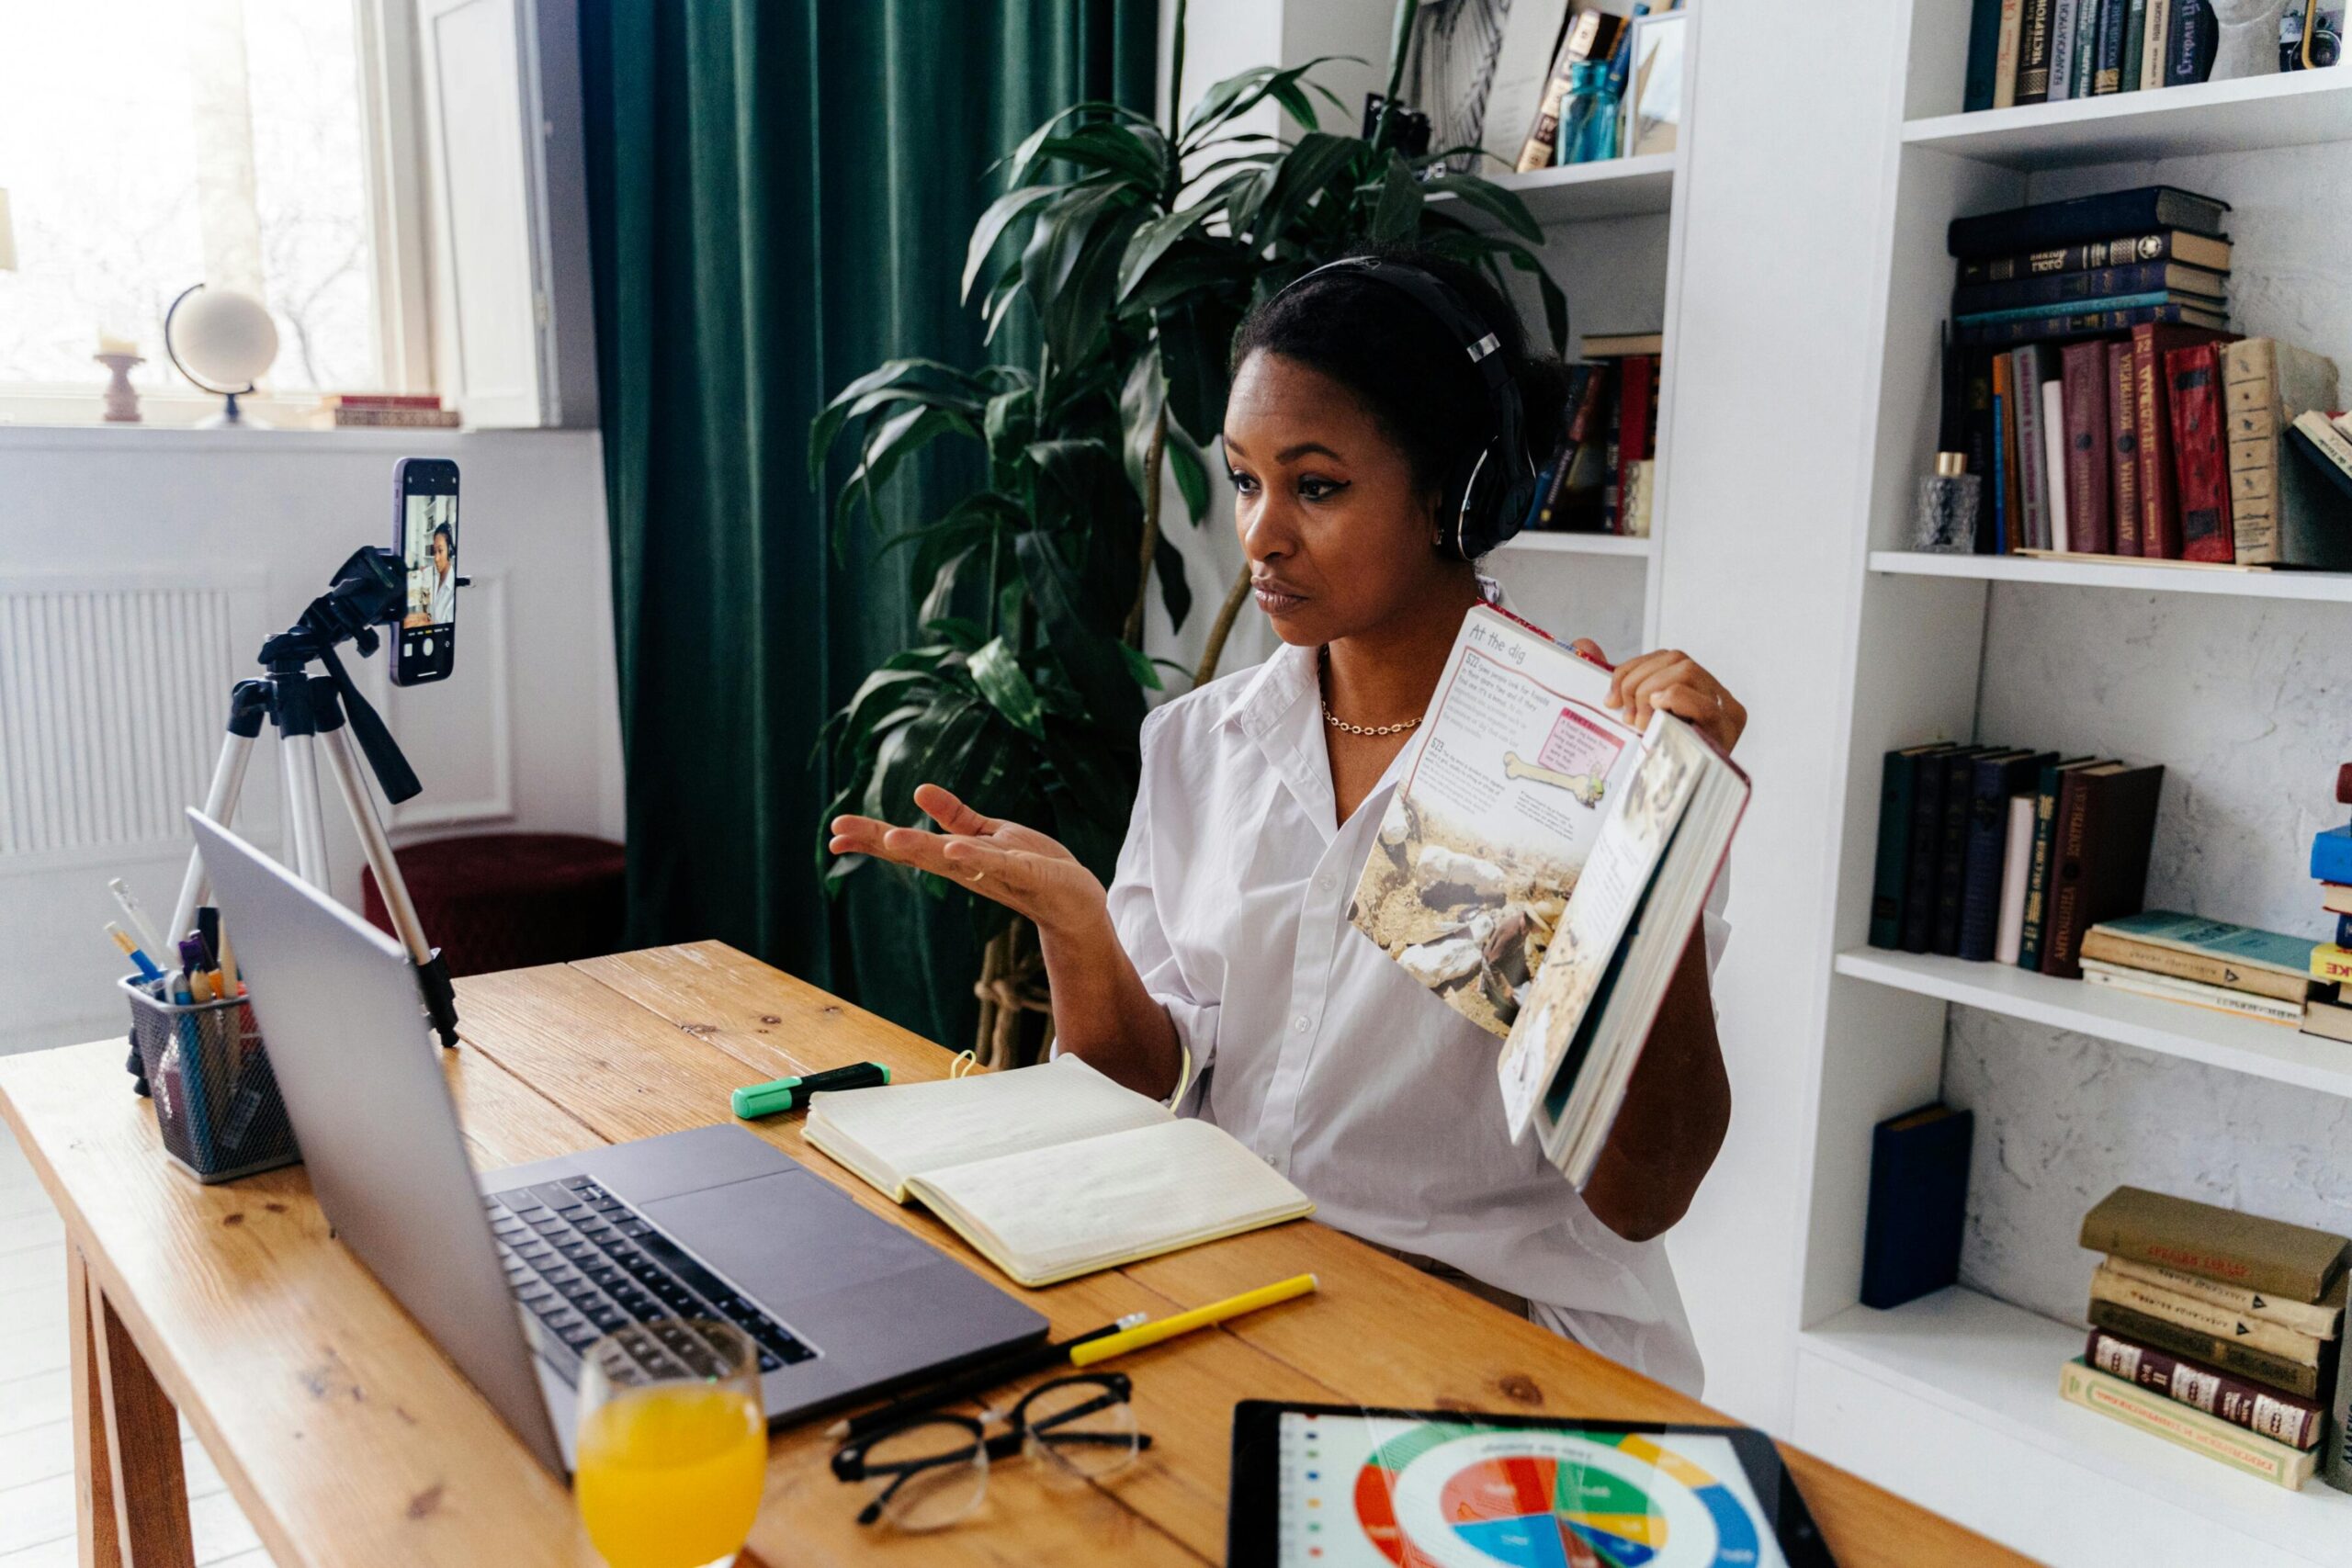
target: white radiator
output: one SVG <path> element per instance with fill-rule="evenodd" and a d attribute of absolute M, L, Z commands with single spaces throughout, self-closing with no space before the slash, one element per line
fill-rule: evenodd
<path fill-rule="evenodd" d="M 118 860 L 187 841 L 182 808 L 200 802 L 222 739 L 231 685 L 258 670 L 254 660 L 264 634 L 261 573 L 243 577 L 0 577 L 0 873 L 18 873 Z"/>

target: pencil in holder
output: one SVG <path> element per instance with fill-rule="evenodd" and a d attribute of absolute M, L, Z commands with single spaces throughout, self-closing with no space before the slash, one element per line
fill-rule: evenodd
<path fill-rule="evenodd" d="M 120 982 L 131 1008 L 131 1043 L 140 1058 L 166 1154 L 201 1182 L 219 1182 L 299 1161 L 300 1155 L 249 1002 L 242 997 L 185 1005 L 159 998 L 153 984 L 130 976 Z"/>

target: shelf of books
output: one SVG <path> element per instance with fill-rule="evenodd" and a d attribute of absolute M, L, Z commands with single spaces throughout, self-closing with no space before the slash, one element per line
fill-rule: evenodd
<path fill-rule="evenodd" d="M 2136 1496 L 2135 1513 L 2174 1507 L 2250 1540 L 2241 1562 L 2271 1561 L 2282 1551 L 2312 1563 L 2341 1562 L 2352 1533 L 2352 1495 L 2312 1484 L 2298 1494 L 2266 1486 L 2189 1452 L 2170 1447 L 2059 1398 L 2055 1370 L 2084 1352 L 2086 1332 L 1957 1285 L 1886 1312 L 1856 1305 L 1803 1333 L 1799 1353 L 1859 1374 L 1910 1404 L 1932 1410 L 1922 1425 L 1939 1419 L 1966 1425 L 1957 1448 L 1983 1448 L 1984 1436 L 2024 1446 L 2036 1454 L 2034 1468 L 2059 1490 L 2088 1477 Z M 1967 1487 L 2000 1473 L 1988 1456 L 1981 1476 L 1950 1475 L 1930 1488 Z M 2078 1490 L 2068 1511 L 2098 1520 L 2102 1503 Z M 2131 1561 L 2123 1556 L 2051 1552 L 2052 1561 Z M 2019 1531 L 1996 1527 L 1993 1533 L 2022 1545 Z M 2029 1499 L 2010 1492 L 2009 1507 L 2021 1513 Z M 1856 1461 L 1830 1448 L 1823 1453 L 1836 1463 Z M 2256 1541 L 2271 1554 L 2252 1555 Z"/>
<path fill-rule="evenodd" d="M 2345 8 L 2292 0 L 2296 39 L 2216 38 L 2212 6 L 2187 0 L 1908 0 L 1880 217 L 1881 329 L 1868 486 L 1849 542 L 1860 573 L 1845 669 L 1844 795 L 1811 1152 L 1794 1439 L 2032 1554 L 2056 1561 L 2346 1561 L 2352 1482 L 2338 1437 L 2264 1450 L 2233 1427 L 2192 1453 L 2173 1445 L 2210 1412 L 2143 1376 L 2119 1394 L 2082 1365 L 2086 1333 L 1949 1281 L 1961 1270 L 2036 1302 L 2078 1258 L 2065 1241 L 2098 1191 L 1987 1178 L 1992 1149 L 2030 1166 L 2065 1128 L 2097 1129 L 2096 1180 L 2154 1186 L 2191 1160 L 2252 1166 L 2217 1123 L 2211 1150 L 2152 1149 L 2095 1073 L 2042 1125 L 1955 1079 L 1944 1127 L 1976 1107 L 1973 1129 L 1946 1140 L 1951 1225 L 1907 1292 L 1863 1288 L 1873 1239 L 1923 1234 L 1872 1200 L 1872 1162 L 1944 1096 L 1953 1007 L 2004 1018 L 1996 1049 L 2035 1057 L 2065 1031 L 2141 1054 L 2132 1069 L 2190 1093 L 2177 1061 L 2243 1075 L 2254 1103 L 2274 1085 L 2352 1099 L 2352 993 L 2336 989 L 2334 903 L 2352 900 L 2351 841 L 2339 873 L 2301 861 L 2311 826 L 2352 813 L 2325 775 L 2352 733 L 2329 734 L 2333 608 L 2352 595 L 2352 305 L 2329 208 L 2352 133 L 2352 72 L 2332 68 Z M 2227 704 L 2243 716 L 2250 638 L 2285 723 L 2248 725 L 2230 746 L 2201 744 Z M 2336 1222 L 2277 1193 L 2223 1220 Z M 2332 1340 L 2302 1348 L 2321 1372 L 2344 1415 Z M 2040 586 L 2122 589 L 2146 602 L 2037 594 Z M 2278 1461 L 2276 1474 L 2232 1473 L 2231 1446 Z M 2315 1190 L 2352 1175 L 2351 1163 L 2307 1173 Z"/>
<path fill-rule="evenodd" d="M 2339 603 L 2352 602 L 2352 573 L 2198 567 L 2189 563 L 2072 554 L 1951 555 L 1905 550 L 1878 550 L 1870 555 L 1870 568 L 1873 572 L 2013 582 L 2120 589 L 2133 592 L 2178 592 Z"/>
<path fill-rule="evenodd" d="M 2083 1033 L 2168 1055 L 2343 1096 L 2352 1096 L 2352 1050 L 2340 1043 L 2302 1032 L 2295 1025 L 2246 1018 L 2028 971 L 2012 964 L 1972 962 L 1955 957 L 1859 948 L 1837 955 L 1838 974 L 2058 1029 Z"/>
<path fill-rule="evenodd" d="M 1918 118 L 1905 123 L 1905 143 L 2022 171 L 2041 172 L 2090 164 L 2274 149 L 2352 140 L 2352 75 L 2328 71 L 2298 71 L 2169 88 Z"/>

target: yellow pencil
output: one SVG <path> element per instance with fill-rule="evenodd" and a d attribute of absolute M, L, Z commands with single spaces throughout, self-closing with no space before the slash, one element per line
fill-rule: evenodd
<path fill-rule="evenodd" d="M 1309 1293 L 1318 1288 L 1317 1276 L 1308 1273 L 1106 1337 L 1079 1344 L 1070 1352 L 1070 1365 L 1083 1367 L 1268 1306 Z"/>

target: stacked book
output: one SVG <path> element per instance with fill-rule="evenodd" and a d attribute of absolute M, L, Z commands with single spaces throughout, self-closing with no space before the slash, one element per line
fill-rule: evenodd
<path fill-rule="evenodd" d="M 2275 48 L 2267 33 L 2249 48 L 2224 49 L 2211 0 L 1973 0 L 1962 90 L 1963 113 L 2332 66 L 2338 59 L 2345 12 L 2341 0 L 2297 0 L 2267 9 L 2277 27 Z M 2249 29 L 2266 23 L 2239 20 L 2237 25 Z"/>
<path fill-rule="evenodd" d="M 1657 448 L 1658 368 L 1663 344 L 1661 333 L 1586 336 L 1583 359 L 1570 367 L 1567 430 L 1561 448 L 1542 471 L 1521 530 L 1610 533 L 1639 537 L 1648 536 Z"/>
<path fill-rule="evenodd" d="M 2151 911 L 2095 923 L 2085 935 L 2079 957 L 2085 981 L 2130 993 L 2291 1027 L 2301 1025 L 2319 987 L 2312 977 L 2313 940 L 2169 911 Z"/>
<path fill-rule="evenodd" d="M 457 429 L 460 422 L 457 411 L 444 409 L 438 394 L 378 393 L 334 393 L 322 396 L 318 408 L 308 416 L 309 425 L 316 429 L 362 428 Z"/>
<path fill-rule="evenodd" d="M 2331 1485 L 2352 1491 L 2339 1421 L 2347 1396 L 2337 1352 L 2345 1306 L 2346 1240 L 2316 1230 L 2127 1186 L 2118 1188 L 2085 1216 L 2080 1243 L 2105 1255 L 2092 1280 L 2086 1353 L 2063 1369 L 2061 1393 L 2073 1403 L 2251 1474 L 2296 1490 L 2318 1470 Z"/>
<path fill-rule="evenodd" d="M 2341 990 L 2342 982 L 2352 979 L 2352 827 L 2337 826 L 2314 835 L 2309 870 L 2320 886 L 2322 908 L 2335 920 L 2335 942 L 2313 944 L 2307 971 L 2318 985 L 2305 1008 L 2302 1027 L 2307 1033 L 2352 1043 L 2352 1010 Z M 2352 806 L 2352 763 L 2338 769 L 2335 795 L 2339 806 Z"/>
<path fill-rule="evenodd" d="M 2148 186 L 1954 220 L 1947 246 L 1957 259 L 1946 420 L 1980 482 L 1975 547 L 1978 554 L 2085 553 L 2223 566 L 2352 568 L 2352 424 L 2331 422 L 2340 380 L 2333 360 L 2275 337 L 2239 338 L 2228 330 L 2227 281 L 2233 249 L 2220 230 L 2227 204 L 2173 186 Z"/>
<path fill-rule="evenodd" d="M 2063 978 L 2082 976 L 2083 942 L 2092 927 L 2141 909 L 2165 768 L 2032 749 L 1932 742 L 1885 754 L 1869 942 L 1881 948 L 2012 964 Z"/>

